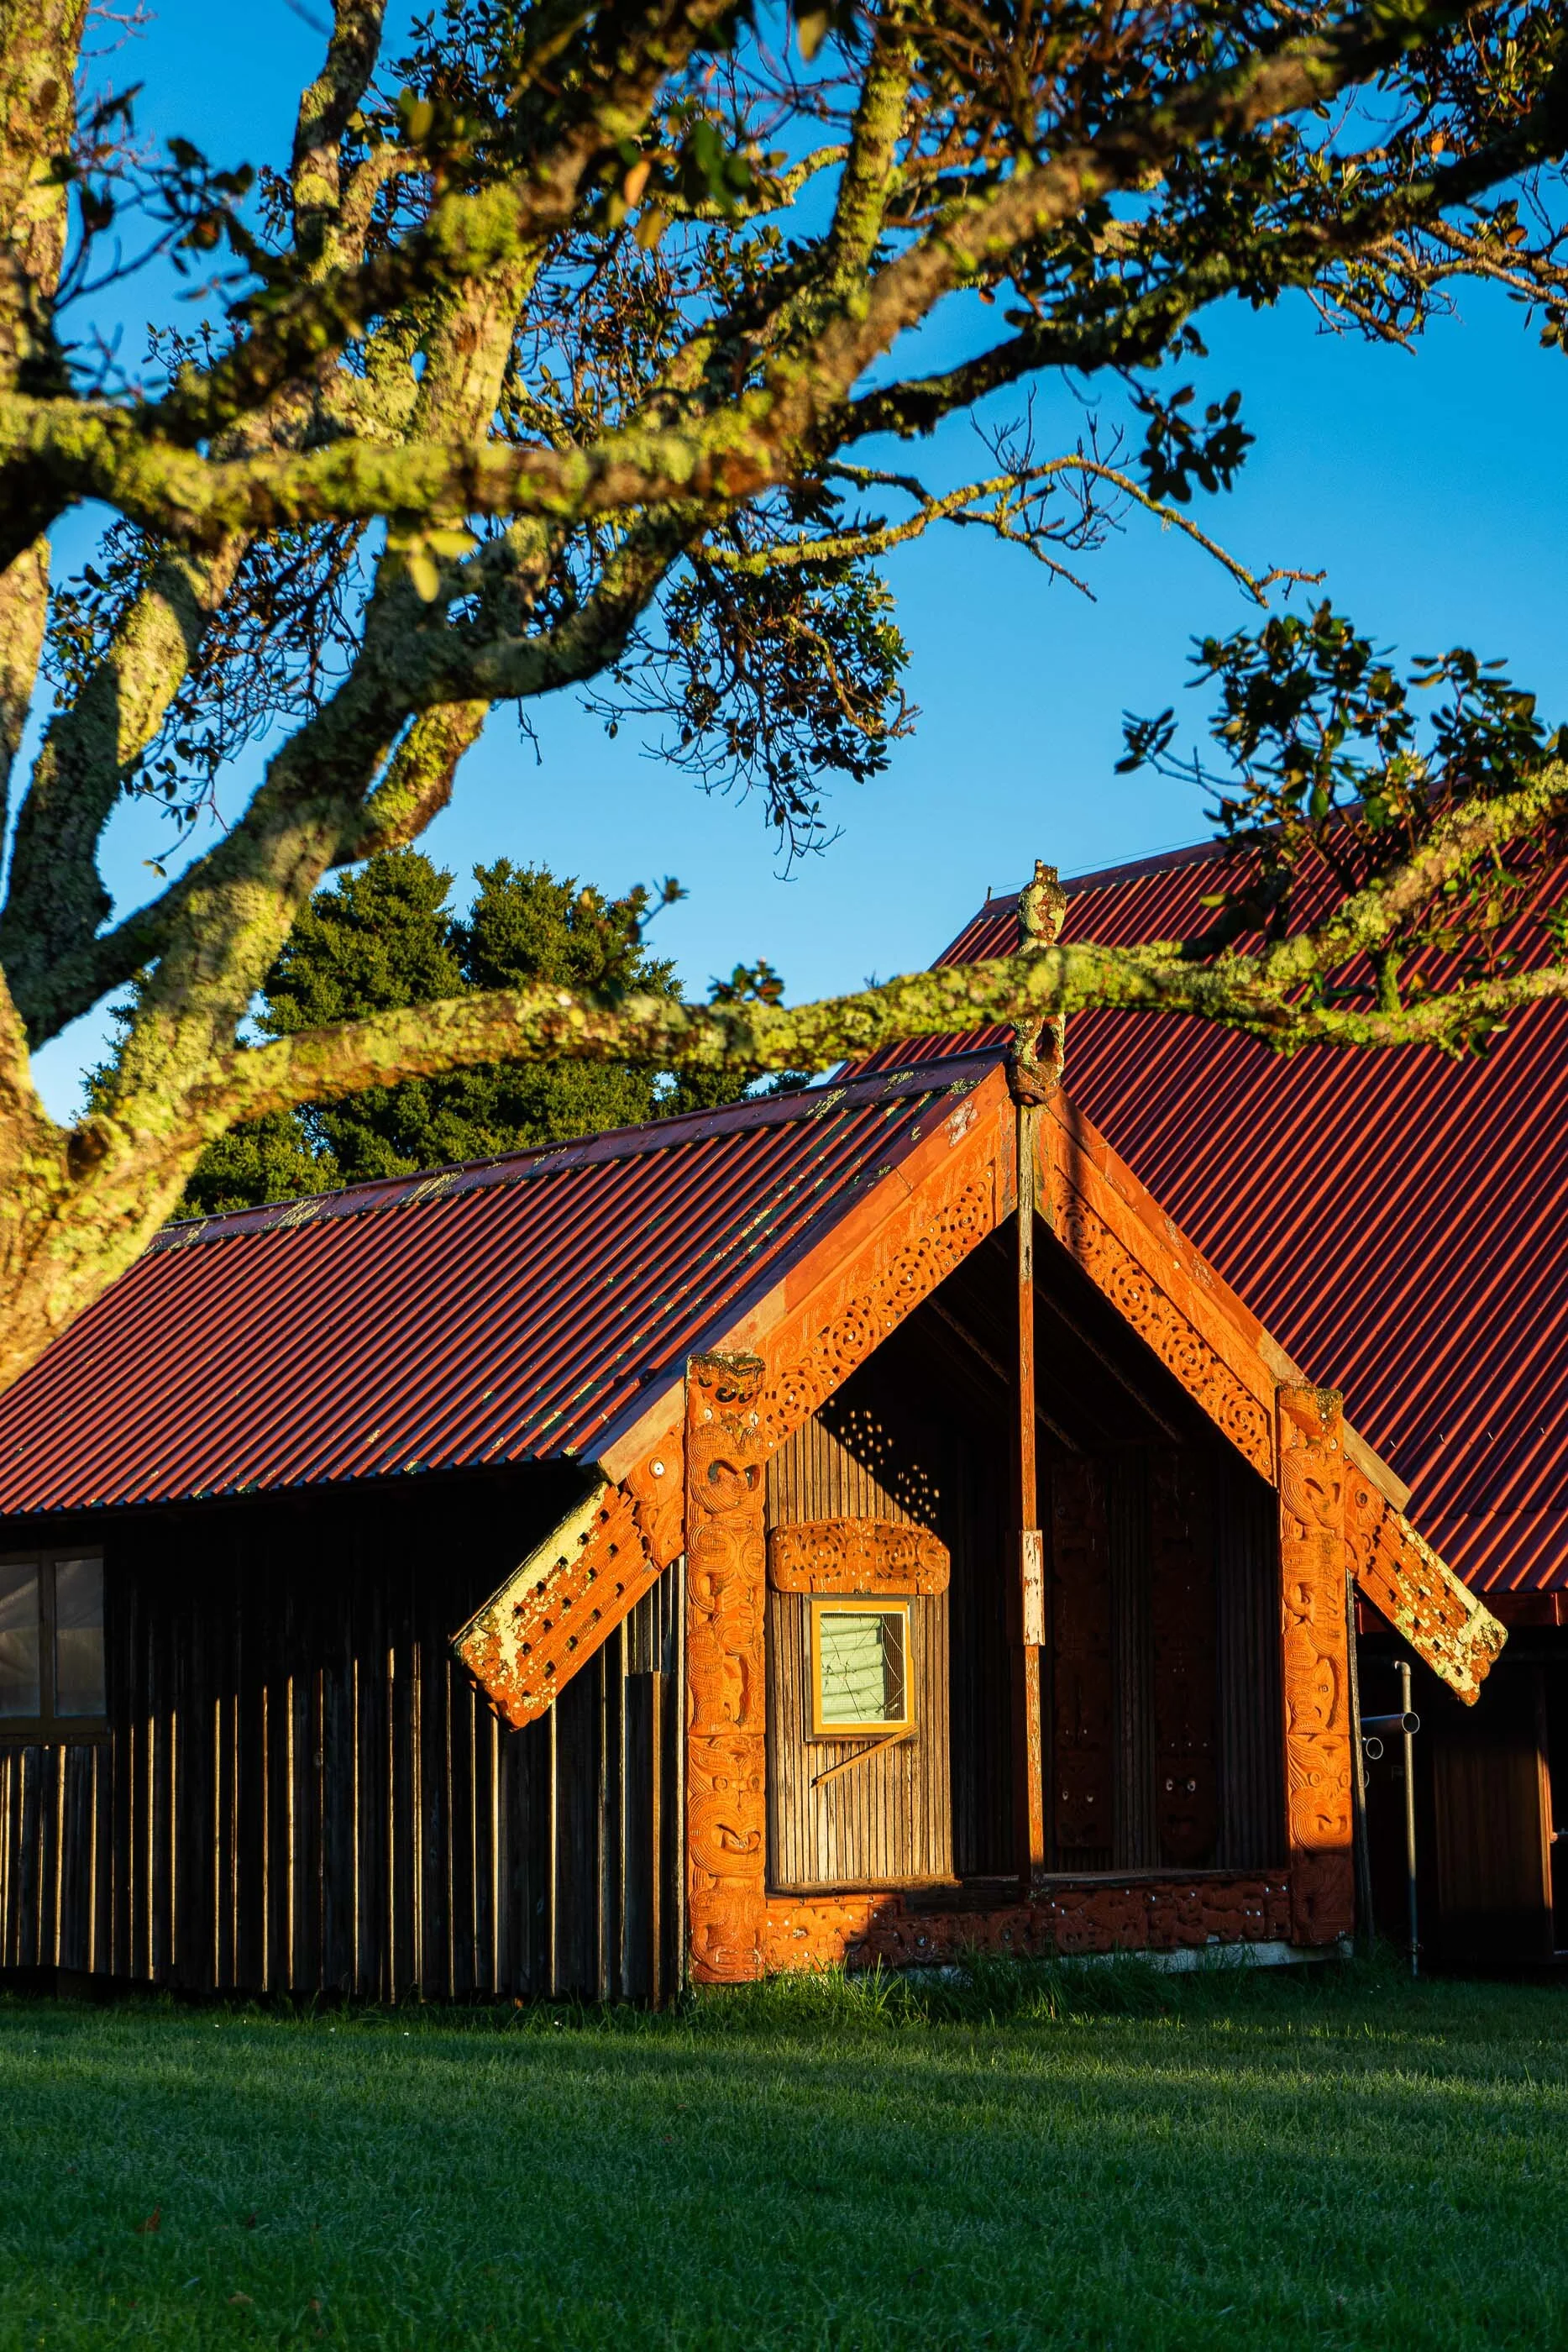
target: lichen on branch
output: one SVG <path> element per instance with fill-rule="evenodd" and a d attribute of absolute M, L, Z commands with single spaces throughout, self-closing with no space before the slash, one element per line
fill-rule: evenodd
<path fill-rule="evenodd" d="M 1455 0 L 1152 0 L 1129 14 L 1045 0 L 1006 13 L 921 0 L 806 10 L 789 26 L 743 0 L 591 0 L 588 6 L 446 0 L 391 54 L 380 0 L 340 0 L 275 161 L 209 158 L 199 125 L 160 146 L 82 51 L 81 0 L 0 0 L 0 761 L 18 803 L 0 943 L 0 1381 L 13 1377 L 140 1251 L 225 1126 L 407 1077 L 512 1061 L 633 1061 L 699 1075 L 816 1068 L 905 1039 L 998 1026 L 1028 1040 L 1091 1004 L 1218 1020 L 1278 1044 L 1480 1045 L 1510 1014 L 1560 990 L 1555 950 L 1523 967 L 1497 943 L 1561 853 L 1563 748 L 1495 674 L 1446 656 L 1437 730 L 1420 740 L 1382 656 L 1336 616 L 1279 604 L 1314 573 L 1297 550 L 1239 551 L 1200 502 L 1224 495 L 1251 443 L 1240 391 L 1206 380 L 1201 313 L 1228 294 L 1261 308 L 1299 289 L 1343 330 L 1411 344 L 1465 275 L 1504 285 L 1560 341 L 1564 291 L 1559 176 L 1568 130 L 1562 15 L 1546 0 L 1461 9 Z M 834 783 L 875 784 L 915 717 L 891 567 L 917 538 L 975 529 L 1081 585 L 1112 530 L 1174 530 L 1207 565 L 1205 591 L 1267 607 L 1261 630 L 1204 644 L 1241 778 L 1221 787 L 1223 899 L 1203 938 L 1122 951 L 1040 935 L 1020 954 L 795 1008 L 738 984 L 706 1006 L 634 993 L 498 989 L 244 1045 L 246 1014 L 325 877 L 417 837 L 460 786 L 461 762 L 496 709 L 570 688 L 708 788 L 755 798 L 783 862 L 831 843 Z M 32 1089 L 28 1053 L 131 982 L 134 997 L 89 1116 L 58 1127 Z M 138 252 L 184 270 L 193 299 L 131 361 L 107 333 Z M 131 803 L 160 883 L 142 906 L 111 913 L 99 864 L 106 828 Z M 1069 448 L 1039 441 L 1033 387 L 1061 370 L 1098 380 L 1100 423 Z M 984 451 L 954 485 L 897 446 L 967 417 Z M 111 518 L 85 568 L 61 573 L 47 534 L 90 500 Z M 925 328 L 963 302 L 967 356 L 931 373 Z M 1144 723 L 1129 756 L 1176 764 L 1165 718 Z"/>

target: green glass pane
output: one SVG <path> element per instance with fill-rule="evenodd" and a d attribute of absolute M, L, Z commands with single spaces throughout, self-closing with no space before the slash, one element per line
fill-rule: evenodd
<path fill-rule="evenodd" d="M 0 1719 L 37 1717 L 40 1712 L 40 1625 L 38 1570 L 36 1565 L 0 1565 Z"/>
<path fill-rule="evenodd" d="M 55 1713 L 60 1717 L 102 1715 L 105 1704 L 105 1685 L 101 1559 L 58 1560 L 55 1570 L 56 1630 L 56 1683 Z"/>
<path fill-rule="evenodd" d="M 902 1722 L 904 1715 L 904 1622 L 903 1612 L 823 1611 L 819 1617 L 818 1634 L 821 1681 L 820 1718 L 823 1725 Z"/>

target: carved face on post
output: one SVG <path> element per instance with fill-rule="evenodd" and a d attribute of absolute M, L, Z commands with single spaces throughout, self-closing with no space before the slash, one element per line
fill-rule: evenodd
<path fill-rule="evenodd" d="M 1279 1405 L 1281 1598 L 1287 1795 L 1294 1937 L 1301 1942 L 1326 1942 L 1354 1925 L 1351 1731 L 1347 1698 L 1346 1554 L 1343 1537 L 1345 1483 L 1341 1398 L 1335 1391 L 1281 1386 Z"/>
<path fill-rule="evenodd" d="M 686 1441 L 688 1717 L 687 1761 L 688 1876 L 693 1972 L 700 1981 L 742 1981 L 758 1972 L 764 1924 L 766 1868 L 764 1641 L 766 1437 L 758 1406 L 766 1368 L 757 1357 L 709 1355 L 694 1358 L 688 1377 Z"/>

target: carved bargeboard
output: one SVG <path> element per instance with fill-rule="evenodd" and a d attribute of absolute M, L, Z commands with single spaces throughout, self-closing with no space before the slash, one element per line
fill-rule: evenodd
<path fill-rule="evenodd" d="M 518 1727 L 549 1707 L 557 1692 L 655 1581 L 660 1570 L 649 1558 L 632 1501 L 622 1487 L 599 1483 L 454 1639 L 454 1648 L 477 1679 L 498 1715 Z"/>
<path fill-rule="evenodd" d="M 1179 1270 L 1162 1266 L 1160 1247 L 1133 1210 L 1116 1200 L 1107 1181 L 1087 1162 L 1080 1162 L 1077 1179 L 1056 1155 L 1068 1148 L 1067 1137 L 1052 1127 L 1053 1154 L 1041 1171 L 1043 1202 L 1056 1236 L 1123 1317 L 1255 1469 L 1272 1483 L 1274 1465 L 1272 1418 L 1258 1390 L 1249 1387 L 1203 1328 L 1200 1318 L 1220 1323 L 1217 1311 L 1181 1305 L 1164 1286 L 1162 1274 L 1174 1282 Z M 1272 1386 L 1258 1365 L 1259 1390 Z"/>
<path fill-rule="evenodd" d="M 1350 1464 L 1346 1533 L 1360 1590 L 1432 1670 L 1468 1704 L 1474 1704 L 1486 1675 L 1506 1640 L 1505 1629 L 1453 1574 L 1412 1525 Z"/>
<path fill-rule="evenodd" d="M 766 1445 L 758 1405 L 766 1367 L 756 1357 L 716 1354 L 694 1356 L 688 1371 L 686 1424 L 686 1753 L 688 1910 L 692 1974 L 701 1983 L 744 1981 L 758 1973 L 764 1927 L 766 1851 L 765 1529 Z"/>
<path fill-rule="evenodd" d="M 519 1568 L 453 1643 L 501 1714 L 517 1727 L 537 1717 L 682 1550 L 685 1444 L 681 1424 L 672 1423 L 601 1496 L 595 1525 L 579 1531 L 573 1516 Z M 785 1368 L 768 1385 L 758 1407 L 769 1452 L 785 1439 L 990 1232 L 998 1215 L 993 1134 L 975 1119 L 960 1126 L 952 1158 L 910 1197 L 768 1336 L 769 1360 Z M 592 1586 L 591 1610 L 579 1605 Z M 948 1124 L 958 1126 L 966 1103 Z"/>
<path fill-rule="evenodd" d="M 1347 1480 L 1341 1399 L 1337 1391 L 1282 1385 L 1279 1392 L 1281 1550 L 1287 1811 L 1294 1941 L 1320 1945 L 1349 1932 L 1354 1925 L 1352 1758 L 1344 1527 Z"/>
<path fill-rule="evenodd" d="M 1218 1837 L 1219 1792 L 1217 1748 L 1218 1670 L 1216 1590 L 1207 1464 L 1196 1447 L 1158 1451 L 1151 1461 L 1151 1606 L 1155 1753 L 1155 1820 L 1163 1861 L 1197 1867 L 1211 1861 Z"/>
<path fill-rule="evenodd" d="M 761 1408 L 770 1451 L 800 1426 L 995 1228 L 998 1213 L 995 1168 L 977 1169 L 968 1153 L 953 1172 L 957 1181 L 915 1197 L 871 1243 L 853 1254 L 767 1336 L 770 1374 Z"/>
<path fill-rule="evenodd" d="M 1103 1465 L 1082 1455 L 1056 1459 L 1051 1469 L 1051 1662 L 1052 1679 L 1053 1775 L 1051 1788 L 1054 1841 L 1068 1868 L 1088 1850 L 1108 1861 L 1114 1837 L 1115 1752 L 1107 1505 Z"/>
<path fill-rule="evenodd" d="M 951 1572 L 947 1547 L 929 1530 L 888 1521 L 857 1518 L 800 1522 L 775 1528 L 768 1538 L 768 1579 L 775 1591 L 805 1594 L 856 1594 L 881 1591 L 932 1596 L 946 1589 Z"/>

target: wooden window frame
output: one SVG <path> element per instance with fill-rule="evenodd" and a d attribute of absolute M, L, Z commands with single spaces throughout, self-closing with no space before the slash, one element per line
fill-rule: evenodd
<path fill-rule="evenodd" d="M 57 1657 L 56 1570 L 61 1562 L 96 1560 L 103 1575 L 105 1562 L 100 1545 L 44 1545 L 0 1555 L 0 1568 L 34 1567 L 39 1575 L 39 1683 L 42 1711 L 34 1717 L 0 1717 L 0 1746 L 85 1745 L 109 1737 L 107 1641 L 104 1653 L 105 1697 L 102 1710 L 97 1713 L 63 1716 L 55 1711 Z"/>
<path fill-rule="evenodd" d="M 910 1597 L 880 1594 L 814 1595 L 810 1597 L 810 1737 L 813 1741 L 876 1738 L 909 1732 L 915 1728 L 912 1607 Z M 904 1707 L 901 1717 L 856 1724 L 822 1720 L 821 1631 L 821 1617 L 826 1614 L 897 1616 L 902 1622 Z"/>

